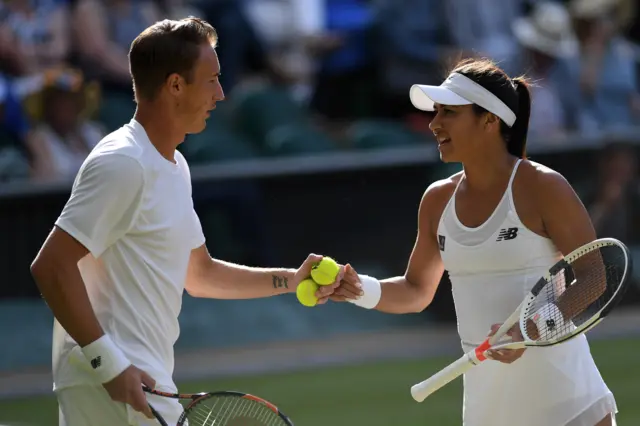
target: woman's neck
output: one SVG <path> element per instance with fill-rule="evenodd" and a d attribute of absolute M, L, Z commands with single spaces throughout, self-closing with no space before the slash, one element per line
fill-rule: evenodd
<path fill-rule="evenodd" d="M 485 154 L 486 155 L 476 157 L 471 161 L 463 163 L 464 176 L 466 180 L 466 185 L 471 188 L 483 191 L 488 189 L 502 182 L 506 176 L 510 176 L 517 158 L 506 152 L 502 155 L 498 156 Z"/>

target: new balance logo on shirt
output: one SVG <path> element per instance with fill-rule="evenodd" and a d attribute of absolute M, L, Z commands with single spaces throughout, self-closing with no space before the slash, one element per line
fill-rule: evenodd
<path fill-rule="evenodd" d="M 501 229 L 496 240 L 497 241 L 511 240 L 516 238 L 517 237 L 518 229 L 520 228 L 515 227 L 513 228 L 507 228 Z"/>

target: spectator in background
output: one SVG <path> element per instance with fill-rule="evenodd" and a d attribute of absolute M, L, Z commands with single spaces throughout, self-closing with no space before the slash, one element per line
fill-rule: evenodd
<path fill-rule="evenodd" d="M 20 49 L 19 45 L 16 41 L 16 37 L 10 25 L 8 25 L 9 9 L 4 3 L 0 2 L 0 72 L 6 75 L 19 75 L 25 73 L 28 68 L 27 58 Z"/>
<path fill-rule="evenodd" d="M 104 137 L 105 133 L 100 125 L 84 118 L 83 113 L 85 105 L 83 87 L 70 87 L 58 86 L 45 89 L 42 96 L 42 120 L 35 129 L 35 136 L 29 145 L 30 150 L 33 160 L 34 179 L 47 181 L 56 180 L 73 180 L 86 157 L 96 144 Z"/>
<path fill-rule="evenodd" d="M 77 0 L 73 12 L 74 41 L 77 47 L 78 62 L 87 78 L 101 82 L 103 96 L 100 117 L 108 132 L 118 128 L 128 121 L 135 111 L 131 78 L 129 72 L 127 55 L 131 43 L 138 34 L 153 23 L 160 20 L 162 16 L 155 2 L 150 0 Z"/>
<path fill-rule="evenodd" d="M 411 86 L 418 82 L 422 84 L 434 84 L 441 81 L 449 63 L 460 54 L 460 50 L 453 40 L 452 29 L 447 17 L 445 0 L 411 0 L 407 1 L 381 0 L 374 4 L 375 45 L 378 76 L 378 85 L 380 93 L 379 114 L 385 118 L 400 119 L 415 114 L 415 109 L 411 104 L 407 95 Z"/>
<path fill-rule="evenodd" d="M 317 38 L 310 38 L 308 45 L 317 60 L 316 80 L 310 107 L 316 113 L 334 130 L 340 132 L 343 125 L 348 125 L 350 121 L 364 115 L 360 106 L 372 103 L 362 100 L 373 88 L 374 80 L 373 58 L 371 54 L 372 47 L 369 38 L 372 21 L 372 11 L 369 2 L 364 0 L 326 0 L 324 4 L 322 29 Z"/>
<path fill-rule="evenodd" d="M 618 20 L 615 14 L 618 0 L 572 0 L 568 6 L 574 20 L 574 26 L 579 42 L 581 55 L 580 74 L 572 77 L 580 81 L 582 94 L 581 101 L 583 107 L 580 127 L 583 133 L 591 135 L 601 132 L 623 130 L 639 122 L 640 114 L 640 99 L 638 91 L 634 50 L 620 34 L 616 24 Z"/>
<path fill-rule="evenodd" d="M 185 0 L 155 0 L 155 2 L 159 12 L 163 18 L 170 19 L 177 19 L 177 20 L 191 16 L 202 17 L 202 11 L 193 4 L 193 1 Z"/>
<path fill-rule="evenodd" d="M 582 197 L 588 210 L 597 233 L 599 237 L 610 237 L 635 243 L 640 242 L 640 192 L 640 180 L 638 176 L 638 155 L 634 146 L 621 143 L 611 143 L 603 151 L 598 153 L 598 173 L 594 182 L 590 182 L 589 191 Z"/>
<path fill-rule="evenodd" d="M 0 180 L 4 181 L 18 179 L 25 179 L 29 177 L 30 169 L 25 147 L 25 143 L 34 138 L 33 137 L 27 118 L 20 101 L 10 81 L 0 73 Z"/>
<path fill-rule="evenodd" d="M 629 42 L 633 44 L 635 49 L 638 49 L 640 45 L 640 3 L 636 0 L 621 0 L 620 8 L 618 13 L 620 25 L 619 25 L 621 33 Z M 637 84 L 640 84 L 640 60 L 636 59 L 636 72 Z"/>
<path fill-rule="evenodd" d="M 518 66 L 520 51 L 518 44 L 513 35 L 511 23 L 523 13 L 525 6 L 525 0 L 441 0 L 449 30 L 454 44 L 466 52 L 474 52 L 465 56 L 479 56 L 488 57 L 501 64 L 502 68 L 510 74 L 514 73 Z M 536 3 L 540 0 L 532 0 Z"/>
<path fill-rule="evenodd" d="M 316 59 L 318 54 L 333 50 L 339 43 L 339 37 L 325 30 L 325 0 L 249 0 L 244 3 L 247 17 L 268 54 L 274 63 L 278 63 L 288 78 L 287 85 L 293 97 L 302 104 L 307 104 L 313 92 L 317 67 Z"/>
<path fill-rule="evenodd" d="M 529 133 L 536 141 L 547 142 L 562 140 L 569 130 L 576 130 L 580 108 L 580 89 L 576 81 L 572 79 L 572 71 L 571 67 L 575 67 L 578 56 L 578 44 L 571 26 L 571 19 L 565 7 L 557 2 L 542 1 L 535 4 L 529 15 L 516 19 L 513 23 L 513 33 L 523 48 L 522 55 L 522 71 L 526 72 L 534 83 L 531 88 L 532 94 L 532 103 Z"/>
<path fill-rule="evenodd" d="M 66 68 L 70 49 L 70 18 L 68 5 L 65 0 L 5 0 L 0 21 L 4 31 L 8 31 L 13 39 L 13 48 L 20 52 L 20 74 L 30 74 L 53 68 Z"/>
<path fill-rule="evenodd" d="M 250 7 L 251 0 L 193 0 L 193 4 L 204 13 L 204 17 L 216 30 L 221 40 L 225 40 L 216 49 L 220 62 L 225 65 L 219 81 L 227 94 L 231 93 L 235 87 L 241 85 L 245 82 L 263 78 L 271 83 L 279 83 L 287 79 L 278 63 L 274 60 L 251 20 L 247 16 L 246 7 Z"/>

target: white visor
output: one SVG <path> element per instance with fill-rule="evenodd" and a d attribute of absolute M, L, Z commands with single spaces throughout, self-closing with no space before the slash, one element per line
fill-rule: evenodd
<path fill-rule="evenodd" d="M 420 85 L 414 84 L 410 90 L 410 100 L 415 108 L 426 111 L 434 111 L 434 104 L 449 105 L 454 106 L 476 104 L 499 117 L 511 128 L 516 120 L 516 115 L 509 107 L 496 96 L 485 88 L 462 74 L 456 73 L 452 73 L 440 86 Z"/>

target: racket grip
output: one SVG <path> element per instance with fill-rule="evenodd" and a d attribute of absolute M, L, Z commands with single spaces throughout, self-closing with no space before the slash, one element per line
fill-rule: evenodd
<path fill-rule="evenodd" d="M 421 402 L 427 397 L 439 389 L 463 374 L 475 365 L 467 353 L 465 355 L 429 378 L 411 387 L 411 394 L 414 400 Z"/>

